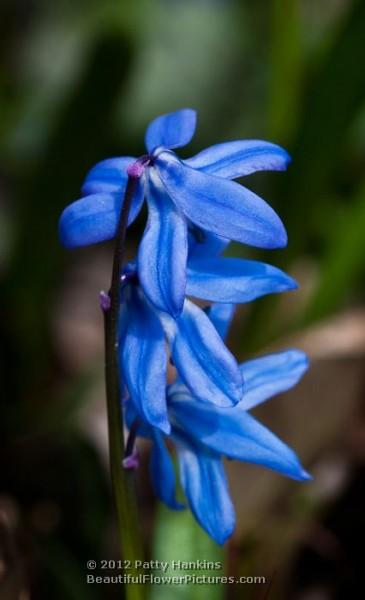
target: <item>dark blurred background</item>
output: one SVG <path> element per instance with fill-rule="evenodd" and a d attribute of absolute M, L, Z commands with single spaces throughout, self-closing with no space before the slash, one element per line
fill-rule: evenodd
<path fill-rule="evenodd" d="M 296 449 L 315 480 L 303 486 L 249 465 L 229 464 L 230 480 L 238 516 L 236 535 L 224 551 L 214 546 L 187 513 L 176 515 L 155 505 L 144 458 L 138 482 L 146 554 L 155 559 L 223 559 L 226 574 L 266 576 L 271 585 L 163 587 L 152 590 L 152 600 L 221 598 L 250 599 L 326 600 L 362 597 L 365 486 L 364 361 L 365 353 L 364 264 L 365 240 L 365 2 L 349 0 L 129 0 L 0 0 L 0 225 L 1 325 L 0 594 L 1 600 L 93 600 L 124 597 L 121 587 L 86 585 L 86 559 L 117 558 L 117 545 L 109 485 L 103 378 L 103 328 L 98 306 L 98 290 L 108 288 L 112 251 L 108 244 L 76 251 L 64 251 L 57 238 L 57 222 L 62 209 L 79 195 L 84 174 L 96 161 L 112 156 L 143 153 L 143 135 L 147 122 L 159 114 L 189 105 L 199 111 L 198 131 L 184 157 L 218 141 L 243 138 L 264 138 L 286 146 L 294 159 L 288 173 L 258 174 L 245 179 L 245 184 L 264 196 L 278 210 L 288 229 L 289 245 L 285 250 L 266 253 L 238 246 L 229 250 L 237 255 L 260 258 L 287 269 L 301 284 L 298 293 L 263 299 L 238 311 L 231 343 L 240 359 L 271 349 L 295 345 L 308 351 L 313 367 L 296 390 L 261 407 L 256 414 Z M 131 255 L 143 228 L 144 216 L 129 232 L 129 251 Z"/>

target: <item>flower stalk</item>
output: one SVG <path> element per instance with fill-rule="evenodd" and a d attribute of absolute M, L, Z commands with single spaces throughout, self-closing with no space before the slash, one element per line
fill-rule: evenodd
<path fill-rule="evenodd" d="M 138 523 L 134 476 L 132 471 L 123 469 L 123 460 L 125 456 L 123 428 L 123 415 L 121 401 L 122 385 L 118 361 L 118 329 L 120 306 L 120 284 L 125 252 L 125 241 L 129 212 L 138 181 L 137 177 L 129 176 L 121 211 L 116 236 L 111 284 L 109 292 L 109 307 L 105 302 L 105 297 L 102 303 L 104 315 L 105 335 L 105 369 L 110 465 L 112 488 L 117 519 L 119 537 L 122 559 L 130 565 L 129 574 L 136 575 L 135 565 L 137 560 L 141 560 L 142 556 L 141 539 Z M 126 585 L 126 596 L 128 600 L 139 600 L 143 598 L 143 587 L 138 585 Z"/>

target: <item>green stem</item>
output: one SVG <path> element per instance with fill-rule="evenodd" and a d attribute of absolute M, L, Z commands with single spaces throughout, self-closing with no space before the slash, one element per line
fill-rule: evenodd
<path fill-rule="evenodd" d="M 143 552 L 141 546 L 141 537 L 138 522 L 134 479 L 132 471 L 123 469 L 122 462 L 125 455 L 123 428 L 123 416 L 121 404 L 121 386 L 118 359 L 118 329 L 120 306 L 120 283 L 124 258 L 126 232 L 130 208 L 138 180 L 129 176 L 120 216 L 115 244 L 111 285 L 109 291 L 110 307 L 104 311 L 105 331 L 105 368 L 110 464 L 112 486 L 114 501 L 117 517 L 118 530 L 122 560 L 129 561 L 127 573 L 131 575 L 137 575 L 139 571 L 135 568 L 136 560 L 143 560 Z M 138 584 L 131 584 L 126 586 L 126 599 L 131 600 L 141 600 L 144 596 L 143 587 Z"/>

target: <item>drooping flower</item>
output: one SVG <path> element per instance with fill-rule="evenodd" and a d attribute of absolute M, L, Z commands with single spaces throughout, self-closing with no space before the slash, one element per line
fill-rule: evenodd
<path fill-rule="evenodd" d="M 188 250 L 188 230 L 195 227 L 204 235 L 209 232 L 226 239 L 264 248 L 279 248 L 286 245 L 287 238 L 283 224 L 270 206 L 261 198 L 246 188 L 231 180 L 261 170 L 284 170 L 289 162 L 289 155 L 277 145 L 262 141 L 250 140 L 227 142 L 215 145 L 186 160 L 180 160 L 172 150 L 188 144 L 194 134 L 197 114 L 189 108 L 156 118 L 148 127 L 145 139 L 148 154 L 137 160 L 139 179 L 129 217 L 129 224 L 134 221 L 141 209 L 145 195 L 148 203 L 148 222 L 139 248 L 137 264 L 139 279 L 145 294 L 155 307 L 176 317 L 182 312 L 186 288 L 186 265 Z M 83 197 L 66 208 L 60 218 L 60 236 L 64 245 L 70 247 L 83 246 L 114 238 L 129 173 L 136 173 L 136 157 L 120 157 L 100 161 L 88 174 L 82 189 Z"/>
<path fill-rule="evenodd" d="M 235 359 L 225 345 L 215 326 L 204 311 L 186 298 L 181 314 L 176 318 L 158 309 L 150 302 L 139 283 L 136 265 L 132 263 L 127 266 L 123 276 L 119 342 L 119 363 L 122 377 L 134 404 L 145 420 L 166 433 L 170 431 L 165 391 L 166 387 L 167 352 L 165 338 L 168 342 L 172 360 L 178 370 L 181 378 L 193 395 L 201 401 L 224 406 L 232 406 L 241 400 L 243 391 L 242 374 Z M 187 293 L 202 300 L 225 303 L 244 303 L 269 293 L 279 293 L 296 287 L 294 280 L 276 267 L 255 261 L 214 257 L 213 247 L 215 239 L 200 245 L 201 252 L 197 254 L 193 245 L 188 261 Z M 204 258 L 209 249 L 213 258 Z"/>
<path fill-rule="evenodd" d="M 254 418 L 248 411 L 273 396 L 289 389 L 297 383 L 308 367 L 307 355 L 298 350 L 292 349 L 245 362 L 239 367 L 245 381 L 245 391 L 240 402 L 233 407 L 224 407 L 199 401 L 179 378 L 167 390 L 168 413 L 172 426 L 170 437 L 165 438 L 161 432 L 147 423 L 133 404 L 127 402 L 127 422 L 137 430 L 137 435 L 151 438 L 153 442 L 150 467 L 153 485 L 158 498 L 174 510 L 184 506 L 176 500 L 176 486 L 173 462 L 165 442 L 169 438 L 174 444 L 177 456 L 181 486 L 189 506 L 198 522 L 217 543 L 223 544 L 232 533 L 235 525 L 235 516 L 223 464 L 223 457 L 257 464 L 271 469 L 296 480 L 303 481 L 310 479 L 310 475 L 303 469 L 294 451 Z M 221 335 L 225 336 L 232 313 L 232 305 L 213 305 L 210 311 L 210 317 Z"/>

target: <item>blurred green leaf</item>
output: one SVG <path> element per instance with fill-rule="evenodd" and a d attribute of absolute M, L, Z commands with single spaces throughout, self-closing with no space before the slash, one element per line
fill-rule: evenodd
<path fill-rule="evenodd" d="M 339 218 L 333 220 L 332 227 L 332 233 L 328 248 L 320 264 L 320 274 L 318 287 L 316 288 L 304 318 L 306 323 L 323 317 L 340 306 L 343 301 L 352 294 L 358 285 L 364 280 L 365 272 L 364 258 L 365 254 L 365 183 L 354 198 L 349 201 L 349 206 Z"/>
<path fill-rule="evenodd" d="M 287 176 L 281 180 L 279 209 L 291 233 L 288 257 L 309 245 L 316 220 L 315 207 L 320 203 L 330 211 L 332 206 L 326 201 L 326 190 L 335 184 L 341 167 L 341 158 L 347 133 L 365 101 L 365 80 L 362 67 L 354 58 L 362 56 L 365 36 L 365 2 L 356 0 L 350 6 L 347 18 L 334 39 L 333 45 L 316 70 L 307 87 L 308 91 L 303 101 L 303 116 L 298 127 L 292 151 L 293 162 Z"/>
<path fill-rule="evenodd" d="M 290 135 L 295 127 L 300 99 L 300 88 L 302 81 L 303 58 L 300 13 L 298 0 L 271 0 L 271 32 L 269 110 L 269 133 L 273 140 L 285 141 Z"/>
<path fill-rule="evenodd" d="M 171 567 L 173 561 L 192 562 L 203 561 L 218 561 L 223 564 L 224 554 L 223 549 L 211 540 L 194 519 L 189 510 L 174 512 L 161 505 L 158 508 L 155 530 L 155 537 L 152 552 L 153 559 L 168 562 L 170 566 L 167 572 L 156 571 L 156 575 L 173 576 L 200 574 L 215 576 L 223 575 L 222 571 L 218 569 L 203 570 L 195 569 L 175 569 Z M 222 585 L 199 585 L 189 584 L 177 585 L 170 584 L 159 586 L 153 586 L 151 592 L 151 600 L 194 600 L 218 600 L 224 596 L 224 589 Z"/>

